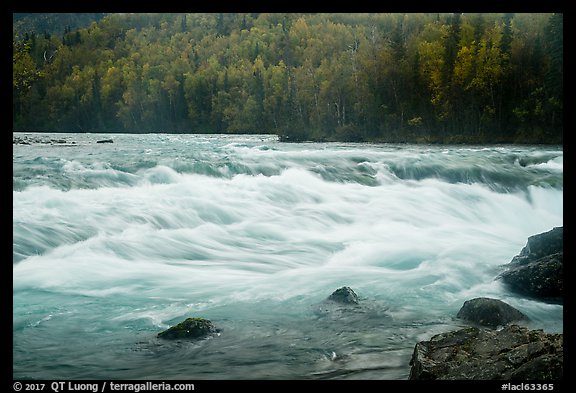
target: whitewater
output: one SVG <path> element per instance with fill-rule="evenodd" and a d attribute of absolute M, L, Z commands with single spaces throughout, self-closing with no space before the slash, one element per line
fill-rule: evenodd
<path fill-rule="evenodd" d="M 496 276 L 525 245 L 528 237 L 563 225 L 563 146 L 504 145 L 486 146 L 345 143 L 283 143 L 271 135 L 73 134 L 13 133 L 29 142 L 13 144 L 13 379 L 408 379 L 413 345 L 436 334 L 466 326 L 455 316 L 465 300 L 480 296 L 498 298 L 523 311 L 530 319 L 528 327 L 563 333 L 563 306 L 532 300 L 510 292 Z M 219 329 L 218 335 L 199 341 L 164 341 L 155 335 L 190 316 L 210 319 Z M 349 286 L 359 295 L 362 311 L 350 313 L 319 312 L 319 306 L 337 287 Z"/>

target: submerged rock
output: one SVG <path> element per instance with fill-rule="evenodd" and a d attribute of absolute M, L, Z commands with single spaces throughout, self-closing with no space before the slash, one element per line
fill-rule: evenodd
<path fill-rule="evenodd" d="M 353 330 L 361 326 L 369 325 L 372 323 L 383 323 L 391 319 L 387 312 L 389 308 L 384 302 L 365 299 L 361 302 L 358 296 L 350 287 L 345 286 L 336 290 L 322 301 L 314 306 L 314 313 L 318 316 L 321 321 L 332 324 L 336 324 L 340 329 L 344 326 Z"/>
<path fill-rule="evenodd" d="M 340 288 L 335 291 L 329 296 L 327 300 L 329 300 L 344 304 L 359 304 L 359 299 L 357 295 L 350 287 L 345 286 Z"/>
<path fill-rule="evenodd" d="M 410 363 L 411 367 L 409 379 L 416 380 L 555 380 L 563 378 L 563 334 L 548 334 L 540 330 L 532 330 L 516 325 L 510 325 L 499 331 L 475 327 L 470 327 L 433 336 L 429 341 L 422 341 L 416 344 Z"/>
<path fill-rule="evenodd" d="M 160 338 L 169 339 L 191 339 L 200 338 L 218 332 L 218 331 L 211 321 L 203 318 L 187 318 L 187 319 L 174 326 L 156 335 Z"/>
<path fill-rule="evenodd" d="M 563 227 L 556 227 L 550 231 L 529 237 L 526 245 L 517 256 L 515 256 L 509 264 L 505 266 L 506 270 L 498 276 L 512 291 L 545 301 L 561 303 L 563 295 Z"/>
<path fill-rule="evenodd" d="M 363 313 L 363 309 L 359 304 L 359 299 L 357 295 L 350 287 L 345 286 L 336 290 L 316 306 L 316 313 L 325 316 L 329 316 L 334 319 L 341 319 L 344 315 L 348 315 L 360 313 Z"/>
<path fill-rule="evenodd" d="M 506 325 L 512 322 L 524 320 L 528 320 L 528 317 L 515 308 L 500 300 L 496 299 L 480 297 L 472 299 L 464 302 L 456 317 L 478 325 L 493 328 Z"/>

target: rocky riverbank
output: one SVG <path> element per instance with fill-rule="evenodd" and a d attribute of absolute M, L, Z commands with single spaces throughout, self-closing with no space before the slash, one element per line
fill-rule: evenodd
<path fill-rule="evenodd" d="M 411 370 L 409 380 L 557 380 L 563 378 L 563 334 L 549 334 L 539 330 L 531 330 L 519 324 L 526 324 L 528 319 L 523 313 L 498 299 L 476 298 L 465 302 L 456 316 L 472 326 L 462 329 L 432 336 L 429 340 L 416 343 L 410 364 Z M 563 289 L 563 227 L 558 227 L 547 232 L 529 237 L 526 245 L 510 263 L 504 266 L 504 271 L 495 279 L 502 279 L 511 291 L 545 302 L 562 303 Z"/>
<path fill-rule="evenodd" d="M 410 379 L 415 380 L 557 380 L 563 378 L 563 334 L 547 334 L 540 330 L 532 330 L 516 325 L 509 325 L 500 330 L 486 328 L 470 327 L 433 336 L 430 340 L 416 343 L 411 363 Z"/>
<path fill-rule="evenodd" d="M 18 145 L 33 145 L 37 144 L 50 145 L 62 145 L 64 146 L 77 145 L 77 142 L 71 139 L 67 136 L 60 137 L 58 138 L 54 138 L 49 135 L 13 135 L 13 144 Z M 114 143 L 113 139 L 109 138 L 98 140 L 96 142 L 97 144 L 108 143 Z"/>
<path fill-rule="evenodd" d="M 416 343 L 410 363 L 410 380 L 558 380 L 563 378 L 563 334 L 553 334 L 529 328 L 530 320 L 523 312 L 498 299 L 481 297 L 467 300 L 455 316 L 470 327 L 434 335 L 430 339 Z M 494 279 L 504 279 L 510 290 L 521 292 L 532 298 L 537 297 L 543 301 L 558 301 L 557 296 L 562 294 L 563 287 L 562 268 L 562 227 L 530 237 L 527 244 L 511 263 L 503 266 L 504 272 Z M 336 290 L 316 307 L 317 314 L 329 321 L 346 321 L 350 323 L 376 311 L 361 300 L 351 287 L 344 286 Z M 197 340 L 215 335 L 220 331 L 211 321 L 201 318 L 189 318 L 157 335 L 164 339 Z M 387 310 L 376 310 L 381 317 Z M 538 287 L 535 283 L 545 283 Z"/>

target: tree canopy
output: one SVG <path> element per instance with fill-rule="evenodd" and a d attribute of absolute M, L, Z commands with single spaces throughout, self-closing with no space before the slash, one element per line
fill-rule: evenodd
<path fill-rule="evenodd" d="M 467 143 L 562 143 L 563 121 L 563 14 L 393 14 L 199 13 L 191 14 L 109 14 L 83 28 L 64 27 L 61 33 L 13 32 L 13 131 L 223 133 L 274 133 L 286 140 L 317 140 Z"/>

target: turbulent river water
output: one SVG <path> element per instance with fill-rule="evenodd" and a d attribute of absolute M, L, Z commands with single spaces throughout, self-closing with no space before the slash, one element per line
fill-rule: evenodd
<path fill-rule="evenodd" d="M 542 303 L 511 293 L 495 276 L 525 245 L 528 237 L 563 225 L 563 146 L 457 146 L 394 144 L 282 143 L 270 135 L 68 134 L 14 134 L 14 139 L 29 141 L 13 145 L 13 379 L 408 379 L 413 345 L 438 333 L 464 326 L 455 316 L 465 300 L 481 296 L 499 298 L 530 316 L 529 327 L 552 332 L 563 332 L 563 305 Z M 220 330 L 218 335 L 198 341 L 165 341 L 155 335 L 188 317 L 209 318 Z M 340 286 L 349 286 L 360 296 L 360 306 L 349 311 L 321 308 L 322 301 Z M 96 143 L 109 138 L 114 143 Z"/>

